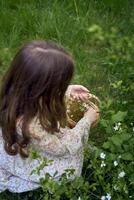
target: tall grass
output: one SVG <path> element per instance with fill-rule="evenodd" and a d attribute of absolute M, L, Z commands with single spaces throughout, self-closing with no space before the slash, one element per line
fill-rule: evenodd
<path fill-rule="evenodd" d="M 97 92 L 98 95 L 102 96 L 97 88 L 106 84 L 108 84 L 108 77 L 105 73 L 102 65 L 105 61 L 106 56 L 104 52 L 106 46 L 100 48 L 100 47 L 96 45 L 90 36 L 88 30 L 92 24 L 96 24 L 101 26 L 107 31 L 113 26 L 118 28 L 122 34 L 132 34 L 131 21 L 132 19 L 133 1 L 122 1 L 125 3 L 116 4 L 105 1 L 89 0 L 85 1 L 69 0 L 64 1 L 62 0 L 27 0 L 1 0 L 0 3 L 0 51 L 0 74 L 1 76 L 8 67 L 11 60 L 18 48 L 24 43 L 31 40 L 40 39 L 52 40 L 66 47 L 73 55 L 76 61 L 76 75 L 74 79 L 75 83 L 80 83 L 86 85 L 90 89 Z"/>

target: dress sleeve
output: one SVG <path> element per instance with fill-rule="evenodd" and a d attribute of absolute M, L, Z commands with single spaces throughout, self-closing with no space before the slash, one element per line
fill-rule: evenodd
<path fill-rule="evenodd" d="M 30 126 L 30 131 L 33 136 L 33 137 L 31 140 L 32 144 L 34 148 L 47 153 L 51 154 L 55 156 L 63 156 L 76 154 L 80 148 L 84 146 L 87 142 L 88 140 L 88 136 L 91 123 L 90 122 L 86 117 L 83 117 L 77 124 L 73 129 L 66 128 L 62 128 L 60 132 L 60 133 L 51 134 L 42 129 L 41 125 L 39 123 L 35 122 Z"/>

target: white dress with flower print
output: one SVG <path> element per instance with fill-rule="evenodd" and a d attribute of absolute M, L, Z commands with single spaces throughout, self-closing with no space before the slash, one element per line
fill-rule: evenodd
<path fill-rule="evenodd" d="M 57 174 L 53 179 L 58 180 L 65 171 L 65 169 L 75 169 L 73 177 L 80 176 L 82 171 L 83 161 L 83 151 L 86 144 L 87 144 L 90 126 L 91 124 L 89 120 L 84 116 L 77 124 L 73 129 L 65 128 L 60 129 L 60 133 L 51 134 L 46 132 L 41 126 L 38 119 L 34 118 L 30 125 L 30 131 L 34 136 L 30 144 L 35 150 L 39 151 L 41 155 L 49 160 L 54 160 L 50 165 L 46 166 L 41 170 L 39 175 L 35 173 L 30 173 L 39 166 L 41 160 L 37 159 L 32 159 L 30 158 L 22 159 L 19 154 L 15 156 L 11 156 L 6 153 L 4 147 L 1 128 L 0 131 L 0 192 L 6 191 L 6 189 L 12 192 L 19 193 L 28 191 L 36 189 L 40 187 L 40 178 L 44 178 L 46 173 L 49 173 L 52 177 L 57 170 Z M 17 126 L 17 130 L 18 134 L 21 134 L 21 127 Z M 36 138 L 37 135 L 37 140 Z"/>

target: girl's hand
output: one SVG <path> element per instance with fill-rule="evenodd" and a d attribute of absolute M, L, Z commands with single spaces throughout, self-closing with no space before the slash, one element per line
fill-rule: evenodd
<path fill-rule="evenodd" d="M 90 91 L 85 87 L 81 85 L 69 85 L 67 90 L 67 94 L 76 99 L 79 100 L 85 101 L 88 100 L 90 93 Z"/>
<path fill-rule="evenodd" d="M 97 121 L 99 121 L 100 114 L 98 113 L 100 113 L 99 110 L 96 110 L 91 107 L 90 107 L 84 115 L 85 116 L 88 118 L 89 118 L 89 120 L 91 123 L 92 124 Z"/>

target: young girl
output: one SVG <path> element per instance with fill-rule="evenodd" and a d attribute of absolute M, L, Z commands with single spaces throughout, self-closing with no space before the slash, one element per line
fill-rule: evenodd
<path fill-rule="evenodd" d="M 89 108 L 82 119 L 78 122 L 74 128 L 68 128 L 67 124 L 69 124 L 67 119 L 65 102 L 64 102 L 66 95 L 71 95 L 78 99 L 87 99 L 89 91 L 85 87 L 78 85 L 69 85 L 74 72 L 74 64 L 72 58 L 64 49 L 59 47 L 54 43 L 42 41 L 34 41 L 22 47 L 15 57 L 2 83 L 0 94 L 0 165 L 0 192 L 1 192 L 7 189 L 10 191 L 19 193 L 33 190 L 40 187 L 39 181 L 41 177 L 45 177 L 45 174 L 48 173 L 53 176 L 56 171 L 58 171 L 55 180 L 59 179 L 66 169 L 75 169 L 74 177 L 81 175 L 83 160 L 83 149 L 88 140 L 88 135 L 91 124 L 98 118 L 98 113 L 93 108 Z M 49 160 L 53 160 L 52 164 L 44 168 L 39 175 L 30 173 L 39 165 L 39 161 L 36 159 L 34 160 L 29 157 L 28 150 L 31 147 L 38 151 Z"/>

